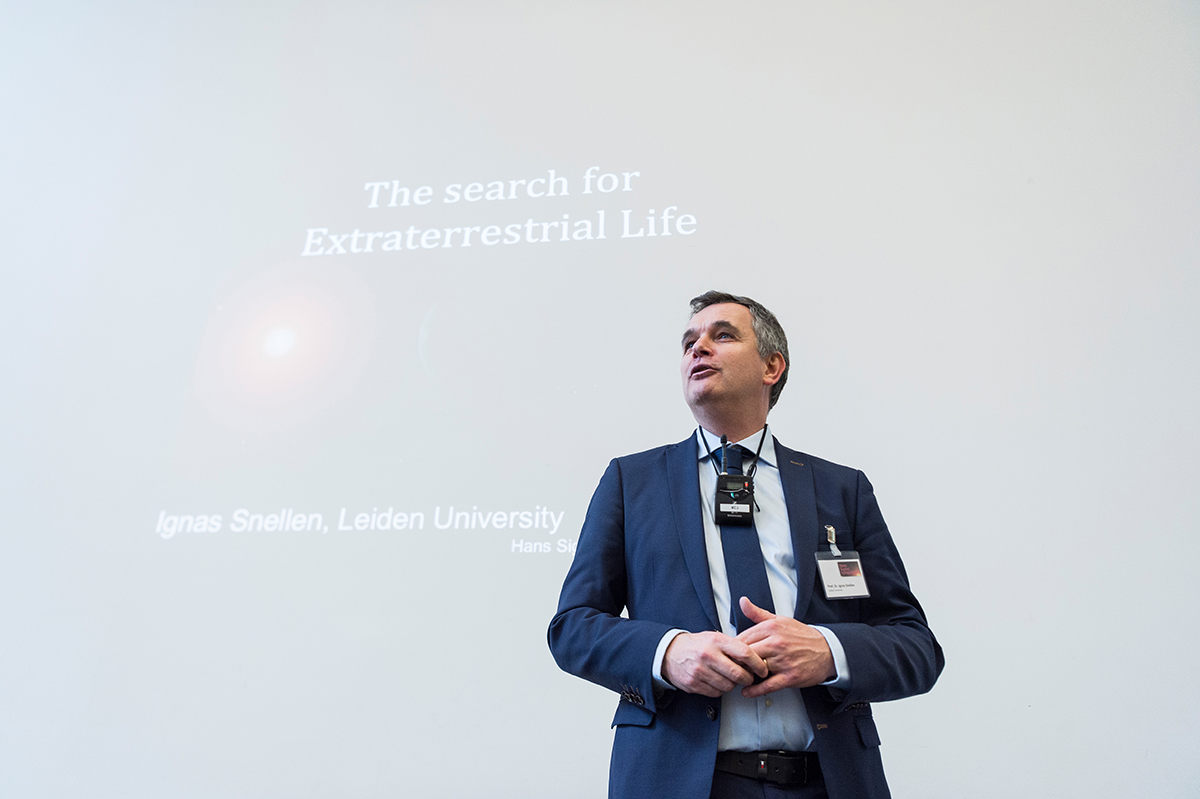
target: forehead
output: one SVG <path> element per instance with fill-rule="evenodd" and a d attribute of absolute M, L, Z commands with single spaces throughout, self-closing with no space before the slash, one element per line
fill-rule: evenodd
<path fill-rule="evenodd" d="M 752 330 L 752 317 L 749 309 L 742 305 L 735 303 L 720 303 L 705 307 L 691 317 L 686 327 L 686 331 L 699 330 L 712 327 L 717 325 L 730 326 L 743 330 Z"/>

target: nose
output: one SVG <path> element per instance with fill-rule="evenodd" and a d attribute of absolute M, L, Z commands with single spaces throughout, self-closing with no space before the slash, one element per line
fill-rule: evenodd
<path fill-rule="evenodd" d="M 711 340 L 707 334 L 701 334 L 692 345 L 691 352 L 694 358 L 711 353 Z"/>

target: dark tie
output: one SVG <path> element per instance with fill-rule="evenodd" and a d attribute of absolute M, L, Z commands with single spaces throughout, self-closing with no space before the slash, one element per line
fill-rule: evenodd
<path fill-rule="evenodd" d="M 731 598 L 731 621 L 739 634 L 753 625 L 739 608 L 739 597 L 746 596 L 758 607 L 774 612 L 765 564 L 759 542 L 756 525 L 747 526 L 720 525 L 722 547 L 726 566 Z M 743 449 L 738 446 L 729 446 L 726 450 L 726 466 L 729 474 L 742 474 Z M 719 449 L 712 455 L 719 466 L 721 455 Z"/>

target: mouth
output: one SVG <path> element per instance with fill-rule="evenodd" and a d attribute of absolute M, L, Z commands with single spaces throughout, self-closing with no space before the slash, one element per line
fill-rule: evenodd
<path fill-rule="evenodd" d="M 716 373 L 717 369 L 710 365 L 701 363 L 693 366 L 689 373 L 689 379 L 696 379 L 703 378 Z"/>

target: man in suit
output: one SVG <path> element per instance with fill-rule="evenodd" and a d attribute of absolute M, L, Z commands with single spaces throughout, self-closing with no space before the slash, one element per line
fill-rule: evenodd
<path fill-rule="evenodd" d="M 868 480 L 862 473 L 786 448 L 767 434 L 766 419 L 788 377 L 787 337 L 770 311 L 749 298 L 709 291 L 692 301 L 692 316 L 682 338 L 682 390 L 700 429 L 684 442 L 612 460 L 594 494 L 549 632 L 550 648 L 562 669 L 619 692 L 608 794 L 615 799 L 768 797 L 858 799 L 888 796 L 870 704 L 929 691 L 943 667 L 942 653 L 914 596 Z M 729 503 L 717 489 L 722 460 L 730 474 L 745 474 L 753 484 L 753 524 L 737 526 L 729 522 Z M 818 559 L 853 558 L 870 594 L 846 599 L 818 567 Z"/>

